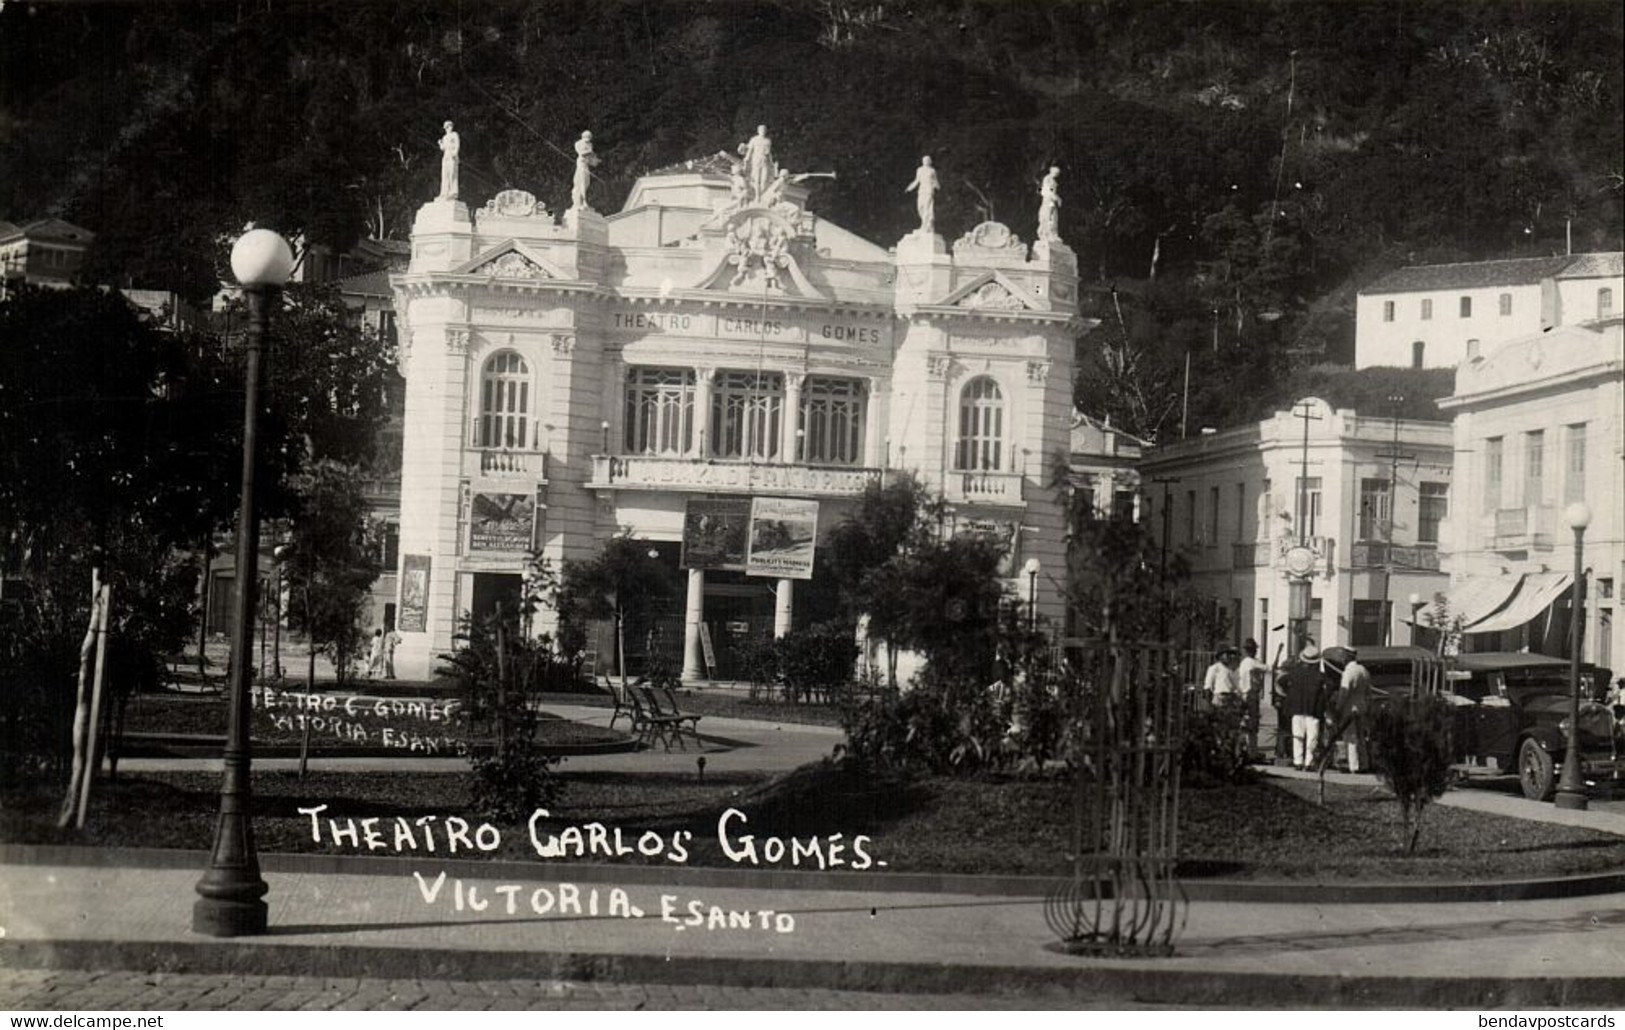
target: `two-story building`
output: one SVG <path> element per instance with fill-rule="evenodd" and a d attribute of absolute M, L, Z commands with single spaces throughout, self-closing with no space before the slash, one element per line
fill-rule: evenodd
<path fill-rule="evenodd" d="M 392 278 L 406 384 L 397 667 L 407 676 L 427 675 L 434 655 L 451 650 L 457 617 L 518 597 L 526 552 L 534 548 L 553 564 L 592 557 L 614 535 L 630 532 L 684 579 L 683 675 L 704 676 L 733 628 L 764 620 L 780 633 L 795 625 L 795 582 L 810 577 L 809 553 L 887 469 L 915 471 L 949 502 L 953 531 L 994 532 L 1006 541 L 1012 588 L 1027 558 L 1064 569 L 1065 504 L 1049 480 L 1051 461 L 1069 447 L 1074 339 L 1092 323 L 1078 318 L 1076 258 L 1058 239 L 1028 245 L 1003 224 L 984 221 L 949 246 L 936 232 L 921 228 L 888 250 L 809 211 L 806 186 L 768 161 L 765 178 L 751 178 L 726 154 L 661 169 L 637 180 L 620 211 L 606 217 L 583 205 L 556 217 L 529 192 L 505 190 L 476 211 L 456 199 L 431 202 L 416 217 L 409 270 Z M 1045 581 L 1037 601 L 1043 615 L 1060 620 L 1061 592 Z M 746 562 L 729 549 L 730 528 L 748 520 Z"/>
<path fill-rule="evenodd" d="M 1586 570 L 1583 658 L 1610 667 L 1625 651 L 1625 628 L 1615 616 L 1616 590 L 1625 577 L 1625 362 L 1625 320 L 1616 316 L 1524 336 L 1459 367 L 1454 395 L 1439 403 L 1453 415 L 1458 514 L 1449 558 L 1452 575 L 1450 614 L 1462 620 L 1464 650 L 1528 650 L 1555 656 L 1568 656 L 1574 560 L 1574 532 L 1564 513 L 1573 502 L 1584 502 L 1591 512 L 1582 543 Z"/>
<path fill-rule="evenodd" d="M 1407 267 L 1391 272 L 1359 292 L 1356 307 L 1356 368 L 1385 366 L 1423 368 L 1449 368 L 1488 353 L 1502 343 L 1552 328 L 1610 316 L 1621 309 L 1623 254 L 1614 252 Z"/>
<path fill-rule="evenodd" d="M 22 226 L 0 220 L 0 293 L 10 282 L 22 282 L 34 285 L 66 287 L 76 281 L 87 250 L 94 241 L 95 233 L 54 216 L 25 222 Z"/>
<path fill-rule="evenodd" d="M 1264 653 L 1298 645 L 1282 632 L 1295 622 L 1321 645 L 1407 642 L 1410 631 L 1399 628 L 1410 594 L 1428 595 L 1446 585 L 1439 558 L 1451 502 L 1451 429 L 1448 423 L 1393 419 L 1331 408 L 1324 400 L 1310 398 L 1263 421 L 1157 446 L 1139 464 L 1145 499 L 1153 510 L 1149 525 L 1169 552 L 1184 555 L 1192 571 L 1191 589 L 1213 597 L 1229 609 L 1232 639 L 1255 638 Z"/>

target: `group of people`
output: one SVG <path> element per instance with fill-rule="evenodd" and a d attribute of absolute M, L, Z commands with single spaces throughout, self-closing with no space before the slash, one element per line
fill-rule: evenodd
<path fill-rule="evenodd" d="M 1295 769 L 1308 769 L 1317 762 L 1323 728 L 1328 730 L 1337 744 L 1345 747 L 1348 771 L 1360 772 L 1364 759 L 1364 716 L 1370 703 L 1372 681 L 1368 670 L 1360 664 L 1354 647 L 1331 647 L 1324 654 L 1310 641 L 1292 662 L 1276 670 L 1258 658 L 1258 643 L 1248 638 L 1240 648 L 1226 647 L 1217 652 L 1203 679 L 1203 696 L 1216 707 L 1239 707 L 1249 744 L 1256 751 L 1266 686 L 1275 716 L 1275 758 L 1290 758 Z"/>
<path fill-rule="evenodd" d="M 386 629 L 380 628 L 375 630 L 371 640 L 366 675 L 371 678 L 395 679 L 393 660 L 395 650 L 400 641 L 399 634 L 392 628 Z"/>

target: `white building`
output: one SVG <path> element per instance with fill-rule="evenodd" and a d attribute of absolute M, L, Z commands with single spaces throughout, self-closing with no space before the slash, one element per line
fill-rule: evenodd
<path fill-rule="evenodd" d="M 1491 351 L 1501 343 L 1554 327 L 1608 317 L 1622 306 L 1622 253 L 1616 252 L 1408 267 L 1390 273 L 1359 292 L 1356 310 L 1356 367 L 1388 366 L 1422 368 L 1449 368 Z"/>
<path fill-rule="evenodd" d="M 915 231 L 888 251 L 808 211 L 805 190 L 769 163 L 763 189 L 720 154 L 640 177 L 618 214 L 571 208 L 559 221 L 528 192 L 505 190 L 475 213 L 460 201 L 432 201 L 417 214 L 409 271 L 393 277 L 407 387 L 401 519 L 400 671 L 421 677 L 452 644 L 456 618 L 517 596 L 524 553 L 533 543 L 553 564 L 592 557 L 612 535 L 628 530 L 678 569 L 689 502 L 745 498 L 816 501 L 819 540 L 886 469 L 913 469 L 950 501 L 953 528 L 1008 536 L 1011 586 L 1029 557 L 1054 570 L 1064 569 L 1064 507 L 1048 480 L 1050 458 L 1068 448 L 1075 338 L 1091 324 L 1076 316 L 1076 258 L 1060 241 L 1026 244 L 1001 223 L 982 223 L 948 246 L 933 232 Z M 794 623 L 795 579 L 688 567 L 683 623 L 684 676 L 703 675 L 735 627 L 787 629 Z M 1059 620 L 1061 599 L 1046 577 L 1038 598 L 1042 613 Z"/>
<path fill-rule="evenodd" d="M 1332 409 L 1324 400 L 1310 398 L 1261 422 L 1157 446 L 1140 462 L 1141 482 L 1153 514 L 1148 525 L 1172 553 L 1182 553 L 1191 564 L 1193 590 L 1213 596 L 1229 609 L 1234 643 L 1251 636 L 1271 658 L 1280 645 L 1294 646 L 1281 631 L 1294 616 L 1289 603 L 1293 580 L 1308 586 L 1305 629 L 1320 645 L 1408 643 L 1410 631 L 1400 627 L 1411 593 L 1429 596 L 1447 584 L 1438 559 L 1452 504 L 1451 429 L 1447 423 L 1391 419 Z"/>
<path fill-rule="evenodd" d="M 1615 617 L 1616 591 L 1625 578 L 1625 385 L 1625 334 L 1620 316 L 1524 336 L 1458 368 L 1455 394 L 1439 403 L 1453 413 L 1459 511 L 1450 552 L 1452 612 L 1463 618 L 1467 632 L 1464 647 L 1476 650 L 1521 649 L 1567 657 L 1573 562 L 1573 532 L 1563 518 L 1566 506 L 1583 500 L 1592 512 L 1584 538 L 1584 560 L 1588 573 L 1583 658 L 1611 668 L 1625 650 L 1625 626 Z"/>
<path fill-rule="evenodd" d="M 66 287 L 76 280 L 86 252 L 95 239 L 94 233 L 58 218 L 48 217 L 27 222 L 21 225 L 0 220 L 0 296 L 9 282 L 24 282 L 35 285 Z"/>

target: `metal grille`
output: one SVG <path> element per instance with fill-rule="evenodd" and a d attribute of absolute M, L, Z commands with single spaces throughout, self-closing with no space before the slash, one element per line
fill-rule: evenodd
<path fill-rule="evenodd" d="M 1073 739 L 1074 808 L 1071 876 L 1047 898 L 1045 918 L 1064 950 L 1076 953 L 1120 955 L 1170 955 L 1187 919 L 1188 899 L 1177 878 L 1180 758 L 1189 703 L 1170 647 L 1158 644 L 1126 644 L 1098 642 L 1073 653 L 1077 728 Z"/>

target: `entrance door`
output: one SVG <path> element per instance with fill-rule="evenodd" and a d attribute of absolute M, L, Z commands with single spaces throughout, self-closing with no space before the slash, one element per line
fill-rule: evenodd
<path fill-rule="evenodd" d="M 494 614 L 500 604 L 502 611 L 510 616 L 518 611 L 521 596 L 522 578 L 519 574 L 487 573 L 474 573 L 470 611 L 475 620 L 480 621 Z"/>

